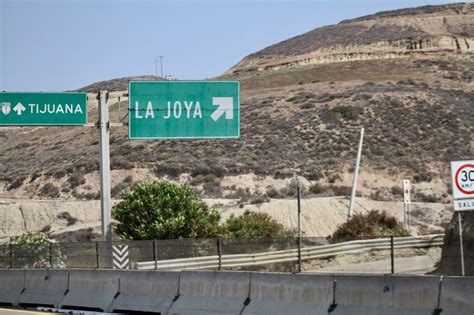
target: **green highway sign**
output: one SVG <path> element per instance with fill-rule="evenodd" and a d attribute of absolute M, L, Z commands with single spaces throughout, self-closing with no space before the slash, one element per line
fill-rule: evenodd
<path fill-rule="evenodd" d="M 134 139 L 197 139 L 220 138 L 238 138 L 240 134 L 240 86 L 238 81 L 130 81 L 129 86 L 129 138 Z"/>
<path fill-rule="evenodd" d="M 28 126 L 29 125 L 55 125 L 59 126 L 64 125 L 85 125 L 87 122 L 87 98 L 85 93 L 53 93 L 7 92 L 0 92 L 0 103 L 1 107 L 0 120 L 0 125 Z"/>

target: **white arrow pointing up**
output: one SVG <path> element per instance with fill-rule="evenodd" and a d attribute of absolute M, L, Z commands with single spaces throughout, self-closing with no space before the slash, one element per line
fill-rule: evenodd
<path fill-rule="evenodd" d="M 26 110 L 26 109 L 21 103 L 17 103 L 17 105 L 12 109 L 17 112 L 17 115 L 22 115 L 22 112 Z"/>
<path fill-rule="evenodd" d="M 225 112 L 225 119 L 233 119 L 233 97 L 213 97 L 213 105 L 215 105 L 219 107 L 211 114 L 211 118 L 215 121 L 217 121 Z"/>

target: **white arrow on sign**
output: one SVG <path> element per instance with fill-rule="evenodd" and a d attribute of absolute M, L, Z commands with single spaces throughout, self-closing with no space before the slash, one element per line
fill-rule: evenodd
<path fill-rule="evenodd" d="M 17 105 L 12 109 L 17 112 L 17 115 L 22 115 L 22 112 L 26 110 L 26 109 L 21 103 L 17 103 Z"/>
<path fill-rule="evenodd" d="M 211 118 L 215 121 L 217 121 L 225 112 L 225 119 L 233 119 L 233 97 L 213 97 L 213 105 L 215 105 L 219 107 L 211 114 Z"/>

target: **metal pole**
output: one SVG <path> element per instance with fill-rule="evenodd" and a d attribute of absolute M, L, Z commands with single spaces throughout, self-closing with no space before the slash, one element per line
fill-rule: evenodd
<path fill-rule="evenodd" d="M 353 213 L 353 208 L 355 199 L 356 191 L 357 180 L 359 169 L 360 162 L 362 151 L 363 142 L 364 134 L 364 128 L 361 128 L 359 145 L 358 150 L 356 164 L 354 173 L 353 177 L 352 190 L 350 202 L 349 207 L 348 216 L 349 220 L 352 217 Z"/>
<path fill-rule="evenodd" d="M 462 276 L 465 276 L 465 272 L 464 257 L 463 243 L 462 226 L 462 222 L 461 213 L 462 212 L 458 211 L 458 220 L 459 228 L 460 246 L 461 264 L 461 272 Z"/>
<path fill-rule="evenodd" d="M 158 60 L 159 59 L 155 58 L 155 76 L 158 76 Z"/>
<path fill-rule="evenodd" d="M 391 255 L 391 274 L 393 274 L 395 273 L 394 260 L 394 238 L 392 235 L 390 238 Z"/>
<path fill-rule="evenodd" d="M 405 228 L 408 228 L 407 213 L 407 205 L 404 201 L 403 215 L 404 213 L 404 222 Z"/>
<path fill-rule="evenodd" d="M 53 244 L 51 243 L 49 243 L 49 265 L 51 269 L 53 266 L 53 252 L 52 248 Z"/>
<path fill-rule="evenodd" d="M 9 246 L 10 254 L 10 268 L 13 268 L 13 246 L 10 242 Z"/>
<path fill-rule="evenodd" d="M 410 203 L 408 203 L 407 206 L 407 220 L 408 230 L 410 229 L 411 225 L 410 209 Z"/>
<path fill-rule="evenodd" d="M 95 243 L 96 259 L 96 267 L 98 270 L 100 266 L 99 262 L 100 264 L 99 257 L 99 244 L 97 240 Z"/>
<path fill-rule="evenodd" d="M 153 248 L 153 259 L 155 263 L 155 267 L 154 265 L 155 270 L 157 270 L 157 259 L 156 244 L 156 240 L 153 240 L 153 244 L 152 242 Z"/>
<path fill-rule="evenodd" d="M 297 201 L 298 221 L 298 271 L 300 274 L 302 269 L 301 254 L 301 192 L 299 183 L 298 182 L 297 191 Z"/>
<path fill-rule="evenodd" d="M 161 78 L 163 78 L 163 65 L 162 61 L 164 56 L 159 56 L 160 58 L 160 64 L 161 74 Z"/>
<path fill-rule="evenodd" d="M 110 163 L 109 140 L 109 111 L 107 103 L 108 93 L 107 91 L 101 91 L 99 94 L 100 98 L 99 109 L 99 118 L 100 138 L 100 171 L 101 205 L 101 216 L 102 238 L 105 241 L 112 241 L 111 218 L 111 203 L 110 180 Z"/>
<path fill-rule="evenodd" d="M 217 245 L 218 261 L 218 270 L 221 270 L 222 268 L 222 254 L 221 239 L 219 238 L 217 238 Z"/>

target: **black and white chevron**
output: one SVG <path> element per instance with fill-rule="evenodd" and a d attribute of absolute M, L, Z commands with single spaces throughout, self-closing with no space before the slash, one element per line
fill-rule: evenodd
<path fill-rule="evenodd" d="M 113 268 L 116 269 L 129 269 L 129 249 L 128 245 L 113 245 Z"/>

